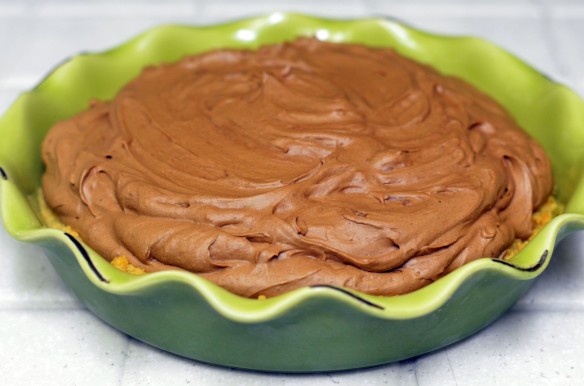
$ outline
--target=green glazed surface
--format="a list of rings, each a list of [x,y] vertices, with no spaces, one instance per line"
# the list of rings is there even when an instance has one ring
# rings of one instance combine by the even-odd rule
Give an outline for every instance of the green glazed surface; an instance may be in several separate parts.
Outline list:
[[[502,49],[477,38],[437,36],[385,19],[342,21],[316,18],[302,15],[277,13],[221,25],[204,27],[164,26],[153,29],[116,48],[102,53],[77,55],[59,66],[34,89],[21,95],[0,120],[0,210],[5,227],[16,239],[41,245],[59,274],[91,311],[108,323],[131,336],[171,352],[202,361],[235,367],[269,371],[306,372],[357,368],[400,360],[428,352],[460,340],[488,325],[515,303],[529,288],[548,265],[556,243],[568,233],[584,228],[584,129],[584,102],[573,92],[547,78]],[[169,271],[134,277],[117,270],[89,248],[61,231],[44,227],[31,197],[38,191],[43,167],[40,157],[40,145],[45,134],[56,121],[69,117],[84,109],[92,98],[109,99],[145,66],[177,60],[186,55],[219,48],[256,48],[261,45],[291,40],[301,35],[381,47],[393,47],[404,55],[469,81],[504,105],[521,125],[544,146],[552,162],[556,188],[555,195],[566,207],[566,213],[555,218],[517,255],[507,263],[487,258],[467,264],[425,288],[403,296],[379,297],[331,287],[304,288],[267,300],[245,299],[230,293],[190,273]]]

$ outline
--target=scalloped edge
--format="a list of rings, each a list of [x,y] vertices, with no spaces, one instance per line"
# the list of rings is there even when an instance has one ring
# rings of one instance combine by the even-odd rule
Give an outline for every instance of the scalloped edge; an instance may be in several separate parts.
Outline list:
[[[170,281],[187,285],[202,296],[218,313],[231,320],[246,323],[260,323],[282,316],[304,301],[314,296],[322,296],[337,300],[373,316],[385,319],[405,319],[416,318],[430,313],[443,306],[463,283],[479,272],[489,270],[515,280],[530,280],[540,275],[547,267],[556,244],[573,230],[584,230],[584,216],[575,214],[562,214],[553,219],[532,241],[526,248],[539,249],[542,242],[545,246],[534,265],[526,266],[518,266],[507,261],[493,258],[481,258],[465,265],[423,288],[407,294],[398,296],[376,296],[345,288],[323,285],[300,288],[278,296],[264,300],[245,298],[234,294],[195,274],[184,271],[162,271],[139,276],[133,276],[119,271],[86,245],[68,233],[52,228],[45,228],[34,230],[19,230],[12,234],[18,241],[37,243],[42,243],[48,240],[57,241],[70,249],[89,280],[97,287],[106,292],[121,295],[129,295],[157,287]],[[110,274],[126,276],[127,282],[117,282]],[[100,260],[98,265],[94,264],[96,259]],[[529,254],[537,252],[528,249]],[[539,245],[535,248],[534,243]]]
[[[296,305],[314,296],[322,296],[340,301],[349,306],[380,318],[391,319],[405,319],[418,317],[432,312],[441,307],[464,282],[477,273],[488,269],[517,280],[529,280],[535,278],[546,268],[556,243],[573,229],[584,229],[584,215],[570,213],[558,216],[537,235],[519,255],[530,253],[544,256],[532,265],[519,266],[496,259],[485,258],[466,264],[426,287],[405,295],[388,297],[371,295],[348,289],[325,286],[304,287],[267,300],[247,299],[234,294],[192,273],[179,271],[164,271],[141,276],[131,276],[118,271],[114,276],[125,276],[126,282],[117,282],[109,278],[115,268],[84,244],[67,234],[54,229],[35,226],[36,217],[30,207],[29,226],[12,227],[6,226],[8,232],[17,240],[36,243],[48,240],[57,241],[70,248],[84,272],[92,283],[104,291],[121,295],[131,294],[162,285],[167,281],[180,282],[188,285],[201,295],[211,306],[226,318],[244,323],[258,323],[278,317],[294,309]],[[255,23],[264,23],[274,15],[282,15],[283,19],[291,18],[312,23],[335,23],[343,21],[277,12],[272,14],[209,26],[197,27],[166,25],[155,27],[110,50],[94,54],[84,53],[65,60],[44,78],[32,91],[22,94],[12,106],[16,106],[25,95],[42,89],[60,71],[77,58],[88,55],[115,55],[131,44],[143,44],[168,28],[182,28],[202,30],[228,26],[235,29],[248,28]],[[344,21],[348,23],[382,23],[391,35],[417,33],[435,38],[471,40],[495,47],[516,61],[518,65],[545,78],[551,83],[563,86],[544,75],[506,51],[481,39],[470,37],[446,36],[433,34],[413,28],[399,21],[375,18]],[[5,207],[11,203],[6,197],[6,187],[11,184],[17,192],[16,185],[9,179],[10,173],[0,167],[0,175],[2,218],[5,226],[8,222]],[[21,194],[20,200],[26,201],[26,197]]]

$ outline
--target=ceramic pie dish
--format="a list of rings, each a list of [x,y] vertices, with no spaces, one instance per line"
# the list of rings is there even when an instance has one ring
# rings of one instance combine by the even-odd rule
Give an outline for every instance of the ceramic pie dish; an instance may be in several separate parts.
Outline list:
[[[524,294],[548,265],[557,242],[571,232],[584,228],[584,129],[584,102],[573,92],[543,75],[500,48],[478,38],[438,36],[417,30],[392,20],[374,19],[343,21],[316,18],[302,15],[275,13],[269,15],[208,27],[164,26],[155,28],[109,51],[75,56],[56,68],[34,89],[21,95],[0,120],[0,210],[5,228],[15,239],[40,245],[61,277],[94,314],[121,331],[159,348],[193,359],[226,366],[267,371],[308,372],[359,368],[405,359],[431,351],[465,338],[493,322]],[[320,39],[394,48],[404,55],[433,66],[443,73],[456,75],[475,85],[505,106],[522,127],[541,143],[551,159],[555,182],[555,196],[565,207],[565,213],[553,219],[523,250],[508,261],[486,258],[469,263],[424,288],[403,296],[381,297],[330,286],[305,287],[267,300],[248,299],[237,296],[191,273],[172,270],[134,277],[119,271],[71,234],[44,226],[35,200],[43,170],[40,154],[40,145],[48,129],[57,121],[70,117],[86,108],[89,99],[111,99],[121,87],[148,65],[179,60],[183,56],[219,48],[256,48],[261,45],[291,40],[299,36],[316,36]]]

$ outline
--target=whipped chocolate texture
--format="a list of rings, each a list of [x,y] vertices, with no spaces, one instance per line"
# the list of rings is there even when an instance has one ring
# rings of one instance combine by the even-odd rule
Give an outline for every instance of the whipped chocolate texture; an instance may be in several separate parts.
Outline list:
[[[42,189],[49,207],[90,246],[109,260],[122,255],[132,264],[148,272],[166,269],[181,269],[194,272],[235,293],[248,297],[276,295],[303,286],[321,284],[341,286],[379,295],[403,294],[423,286],[477,257],[497,257],[517,238],[527,238],[532,230],[531,213],[549,197],[552,187],[550,164],[541,147],[524,133],[499,105],[467,83],[400,56],[392,50],[300,39],[295,42],[263,47],[256,51],[221,50],[186,58],[177,63],[148,68],[109,102],[95,101],[88,110],[51,128],[41,149],[46,166]]]

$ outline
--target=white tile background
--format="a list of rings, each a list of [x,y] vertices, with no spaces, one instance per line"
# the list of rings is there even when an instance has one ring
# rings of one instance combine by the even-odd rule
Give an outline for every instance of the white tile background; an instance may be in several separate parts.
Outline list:
[[[403,362],[358,371],[309,375],[277,375],[233,370],[206,365],[171,355],[131,339],[106,325],[89,313],[61,282],[47,260],[37,248],[15,242],[0,227],[0,385],[333,385],[584,385],[584,234],[577,234],[561,243],[550,266],[531,291],[509,312],[490,327],[466,340],[442,350]],[[154,25],[170,22],[204,24],[275,11],[291,11],[343,18],[377,15],[393,16],[430,31],[481,36],[501,45],[550,75],[565,82],[584,95],[584,1],[520,0],[468,1],[458,0],[435,2],[429,0],[397,1],[367,0],[279,1],[259,0],[240,2],[235,0],[175,1],[134,0],[121,3],[113,0],[14,1],[0,0],[0,114],[8,107],[19,93],[33,86],[52,66],[73,53],[106,49]]]

